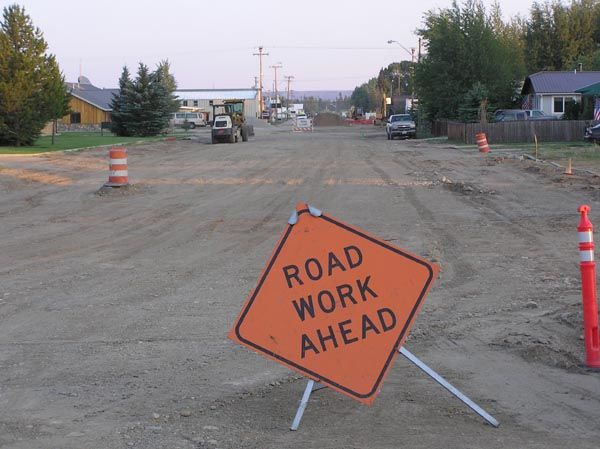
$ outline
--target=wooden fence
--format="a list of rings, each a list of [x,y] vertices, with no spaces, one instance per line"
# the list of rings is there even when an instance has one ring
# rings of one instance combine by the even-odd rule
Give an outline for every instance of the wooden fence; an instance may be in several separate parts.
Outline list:
[[[473,123],[447,122],[447,135],[449,140],[458,141],[471,144],[475,144],[475,134],[482,132],[486,134],[488,143],[519,143],[534,142],[534,134],[539,141],[581,141],[584,137],[585,129],[598,122],[582,120],[532,120],[528,121],[521,121],[490,123],[485,124]]]
[[[441,120],[439,121],[434,121],[431,126],[431,132],[434,137],[448,136],[448,121],[446,120]]]

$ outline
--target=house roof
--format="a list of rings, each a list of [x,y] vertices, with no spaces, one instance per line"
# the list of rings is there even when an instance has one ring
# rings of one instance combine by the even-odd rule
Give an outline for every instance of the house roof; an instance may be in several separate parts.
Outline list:
[[[258,89],[242,89],[178,89],[173,93],[181,99],[190,100],[220,100],[241,99],[246,100],[255,99],[258,93]]]
[[[82,100],[104,111],[108,112],[112,110],[110,104],[113,98],[113,94],[117,95],[120,89],[105,89],[96,87],[90,84],[76,83],[66,83],[69,91],[73,96]]]
[[[600,82],[600,71],[583,71],[579,72],[571,71],[544,71],[532,74],[527,77],[523,86],[522,91],[522,95],[531,94],[573,93],[577,90],[595,83]]]

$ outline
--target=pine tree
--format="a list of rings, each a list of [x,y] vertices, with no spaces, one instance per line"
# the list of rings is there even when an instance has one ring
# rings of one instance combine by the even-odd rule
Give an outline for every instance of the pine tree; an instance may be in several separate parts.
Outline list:
[[[128,68],[124,66],[119,82],[119,93],[113,96],[111,103],[111,131],[119,136],[131,136],[132,134],[128,129],[127,124],[131,121],[130,106],[130,100],[132,93],[133,85]]]
[[[147,66],[140,62],[136,79],[132,81],[127,68],[125,67],[119,81],[119,94],[114,97],[111,104],[112,110],[112,131],[121,136],[152,136],[160,133],[167,128],[170,115],[178,109],[179,104],[172,92],[176,85],[174,78],[168,71],[168,63],[165,61],[159,65],[155,72],[150,72]]]
[[[23,8],[17,5],[12,5],[4,8],[2,22],[0,22],[0,145],[32,145],[47,122],[60,116],[67,109],[63,107],[68,101],[68,95],[54,56],[46,54],[47,45],[39,28],[34,27],[32,21]]]

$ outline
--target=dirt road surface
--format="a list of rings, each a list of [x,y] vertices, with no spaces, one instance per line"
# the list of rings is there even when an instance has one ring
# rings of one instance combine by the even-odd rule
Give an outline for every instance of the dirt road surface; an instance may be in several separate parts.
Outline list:
[[[289,128],[259,128],[250,143],[211,145],[204,130],[188,141],[164,142],[129,148],[130,189],[98,190],[107,179],[106,149],[32,156],[0,156],[0,447],[9,449],[190,448],[252,449],[539,448],[597,448],[600,440],[600,375],[581,367],[584,359],[576,226],[579,203],[592,205],[591,219],[600,227],[600,181],[589,176],[564,177],[557,170],[528,161],[419,141],[387,141],[383,132],[370,127],[316,129],[314,133],[291,133]],[[375,404],[369,408],[327,389],[313,394],[298,433],[288,429],[306,382],[300,376],[225,339],[297,201],[305,201],[408,250],[438,262],[442,270],[405,346],[502,422],[499,429],[492,428],[400,356],[395,363]]]

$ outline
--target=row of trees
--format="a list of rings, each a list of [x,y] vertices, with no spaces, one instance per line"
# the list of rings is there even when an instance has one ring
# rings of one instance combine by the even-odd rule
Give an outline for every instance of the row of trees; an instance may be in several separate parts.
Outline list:
[[[533,4],[528,17],[514,17],[504,20],[498,2],[487,11],[481,0],[466,0],[460,4],[455,0],[450,7],[425,13],[423,27],[417,31],[425,46],[425,55],[413,66],[408,60],[381,69],[377,77],[356,88],[352,96],[353,104],[367,110],[381,109],[383,100],[391,91],[391,74],[396,73],[401,80],[398,91],[394,84],[394,91],[410,95],[414,81],[420,109],[425,117],[431,120],[442,118],[472,121],[494,109],[521,106],[520,88],[526,75],[544,70],[600,70],[600,0],[573,0],[569,3],[553,0]]]
[[[335,100],[325,100],[319,97],[310,96],[306,97],[306,96],[296,98],[290,100],[290,103],[302,103],[306,113],[310,115],[314,115],[320,112],[327,111],[341,111],[349,109],[351,105],[351,99],[347,96],[345,96],[339,91],[338,96]]]
[[[381,68],[377,77],[372,78],[367,82],[355,88],[350,98],[353,105],[366,111],[372,111],[383,107],[383,102],[386,96],[390,96],[411,95],[413,87],[413,72],[415,63],[407,61],[403,61],[399,63],[393,63],[384,68]]]
[[[572,70],[579,67],[580,62],[585,70],[600,70],[600,3],[596,0],[574,0],[568,5],[555,0],[547,3],[534,3],[530,11],[530,16],[527,20],[519,19],[513,19],[522,38],[526,64],[528,72],[536,72],[542,70]]]

